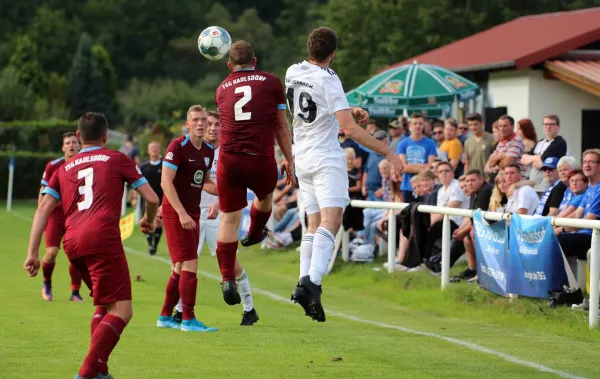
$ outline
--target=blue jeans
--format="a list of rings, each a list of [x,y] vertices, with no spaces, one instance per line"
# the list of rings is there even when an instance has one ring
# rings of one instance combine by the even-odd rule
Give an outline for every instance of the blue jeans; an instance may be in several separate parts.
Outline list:
[[[374,245],[376,244],[375,234],[377,223],[386,211],[383,209],[367,208],[363,210],[364,222],[363,221],[364,230],[358,232],[359,237],[360,237],[367,243]]]
[[[288,209],[284,215],[277,223],[274,227],[274,232],[282,232],[286,230],[287,228],[291,226],[299,220],[298,209],[296,208],[290,208],[292,209]]]

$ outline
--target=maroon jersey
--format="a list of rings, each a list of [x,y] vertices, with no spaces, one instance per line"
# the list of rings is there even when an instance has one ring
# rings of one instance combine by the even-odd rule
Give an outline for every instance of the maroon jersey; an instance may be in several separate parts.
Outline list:
[[[133,161],[124,154],[98,146],[83,149],[59,169],[57,173],[53,175],[43,193],[50,195],[61,201],[62,208],[66,218],[66,230],[64,240],[64,249],[70,260],[84,255],[123,252],[119,225],[125,181],[135,188],[147,182]]]
[[[177,171],[173,182],[180,201],[189,216],[198,222],[200,215],[200,202],[203,185],[207,177],[214,158],[214,153],[213,146],[204,141],[200,149],[198,149],[190,142],[189,135],[185,135],[174,139],[169,145],[165,153],[165,157],[163,160],[163,165]],[[169,202],[165,194],[163,194],[162,213],[163,217],[172,218],[179,218],[178,214]]]
[[[65,162],[64,156],[62,157],[48,162],[43,173],[41,181],[41,185],[45,187],[48,186],[49,181],[58,170]],[[64,222],[64,213],[61,206],[57,206],[50,216],[55,217],[61,222]]]
[[[221,129],[219,140],[221,151],[235,153],[245,153],[264,156],[274,156],[275,130],[278,125],[277,110],[286,110],[286,105],[284,91],[280,80],[274,75],[263,71],[247,70],[240,70],[233,73],[226,78],[216,90],[216,102],[220,117]]]

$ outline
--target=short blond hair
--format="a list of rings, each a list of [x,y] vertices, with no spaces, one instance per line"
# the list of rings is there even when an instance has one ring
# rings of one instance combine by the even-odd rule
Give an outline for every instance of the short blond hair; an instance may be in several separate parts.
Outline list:
[[[417,175],[419,175],[422,179],[428,179],[435,180],[436,178],[436,177],[435,173],[431,170],[426,170]]]
[[[205,112],[205,109],[200,105],[193,105],[188,109],[187,113],[186,118],[189,118],[190,113],[195,112]]]
[[[354,149],[350,147],[346,147],[348,148],[344,148],[344,150],[346,154],[346,156],[351,158],[354,159],[356,158],[356,153]]]
[[[384,159],[383,160],[379,162],[378,167],[380,168],[386,165],[386,164],[388,165],[391,163],[388,160]]]
[[[594,154],[596,155],[598,160],[600,160],[600,149],[596,148],[591,148],[593,149],[589,149],[583,152],[582,157],[582,158],[589,154]]]
[[[415,174],[410,180],[410,185],[414,187],[418,181],[419,181],[424,178],[419,174]]]

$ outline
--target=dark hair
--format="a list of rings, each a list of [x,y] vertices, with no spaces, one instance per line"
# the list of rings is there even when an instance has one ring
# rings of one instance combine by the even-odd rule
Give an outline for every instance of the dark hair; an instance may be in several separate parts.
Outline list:
[[[582,175],[584,178],[584,182],[588,184],[589,180],[582,169],[575,169],[571,171],[568,177],[568,180],[570,180],[573,176],[578,175]]]
[[[520,166],[516,163],[511,163],[507,165],[506,165],[504,169],[509,168],[515,168],[520,174],[521,170]]]
[[[104,115],[105,114],[94,112],[87,112],[81,116],[78,122],[78,129],[82,142],[89,142],[100,141],[107,132],[108,128],[108,124],[107,120]],[[132,140],[134,138],[131,136]]]
[[[63,132],[62,139],[63,141],[68,138],[72,137],[76,137],[76,133],[74,132],[65,132],[64,134]]]
[[[240,40],[233,43],[229,51],[229,60],[232,65],[236,66],[245,65],[249,65],[253,63],[254,56],[254,51],[251,45],[247,42],[243,40]]]
[[[467,171],[466,176],[471,175],[475,175],[481,177],[482,177],[482,174],[480,170],[478,169],[471,169]]]
[[[208,111],[207,113],[207,117],[210,116],[211,116],[218,119],[219,120],[220,120],[220,116],[218,112],[216,111]]]
[[[323,62],[337,49],[338,43],[337,35],[333,29],[326,27],[320,27],[313,30],[308,36],[307,47],[309,59],[319,62]]]
[[[483,120],[481,114],[480,114],[476,112],[474,113],[469,114],[466,118],[467,121],[477,121],[482,122]]]
[[[451,171],[455,172],[454,171],[454,169],[450,163],[451,162],[446,161],[442,161],[438,164],[437,168],[439,171],[439,167],[441,166],[448,165],[446,166],[450,167]]]
[[[518,121],[518,124],[522,133],[525,138],[533,141],[537,141],[537,132],[536,134],[535,128],[531,120],[526,118]]]
[[[411,117],[410,115],[411,120],[415,118],[423,118],[423,115],[419,113],[415,112],[411,114]]]
[[[508,120],[510,124],[510,125],[514,125],[514,118],[508,115],[504,115],[500,117],[499,120]]]
[[[544,118],[550,119],[554,121],[558,125],[560,126],[560,120],[558,116],[553,114],[549,115],[544,116]]]

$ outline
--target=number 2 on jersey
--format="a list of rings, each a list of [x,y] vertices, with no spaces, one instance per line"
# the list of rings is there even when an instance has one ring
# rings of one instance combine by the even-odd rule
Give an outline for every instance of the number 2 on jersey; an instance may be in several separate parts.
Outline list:
[[[79,194],[83,196],[83,200],[77,203],[78,209],[80,211],[85,210],[90,208],[93,202],[93,187],[92,189],[94,173],[92,169],[94,168],[90,167],[85,169],[80,170],[77,174],[77,178],[80,179],[84,178],[84,185],[78,188]]]
[[[298,105],[301,112],[297,115],[306,123],[311,123],[315,121],[317,114],[317,108],[316,103],[312,100],[312,96],[307,92],[302,91],[300,94],[298,100]],[[294,88],[288,88],[287,91],[286,96],[291,115],[295,118],[295,105]]]
[[[235,121],[246,121],[251,119],[251,112],[243,112],[243,108],[252,98],[252,91],[250,85],[245,86],[237,87],[234,94],[243,93],[243,97],[236,102],[234,106]]]

